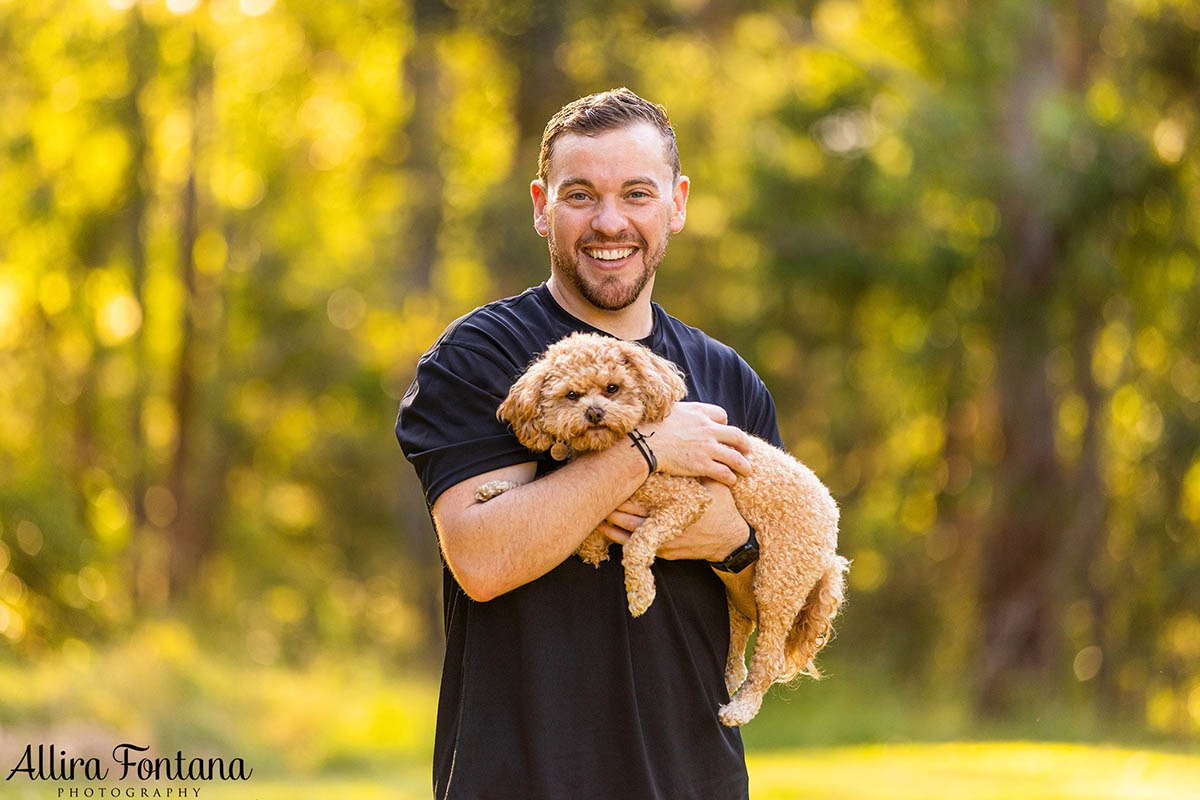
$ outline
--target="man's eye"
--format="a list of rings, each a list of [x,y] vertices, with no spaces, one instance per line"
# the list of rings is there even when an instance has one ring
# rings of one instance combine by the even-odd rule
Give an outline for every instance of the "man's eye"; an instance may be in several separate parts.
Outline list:
[[[618,392],[620,387],[617,384],[613,383],[607,386],[606,389],[607,394],[612,395]]]
[[[650,197],[649,193],[642,190],[635,190],[629,194],[629,197],[633,199],[642,199]]]
[[[573,192],[568,195],[568,199],[581,202],[588,200],[588,195],[583,192]]]
[[[579,393],[573,390],[568,392],[566,396],[568,400],[573,401],[579,399]]]

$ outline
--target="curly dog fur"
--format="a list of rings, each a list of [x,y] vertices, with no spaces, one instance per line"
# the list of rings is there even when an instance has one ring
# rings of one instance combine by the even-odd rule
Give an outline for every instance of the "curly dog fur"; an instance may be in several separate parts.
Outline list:
[[[802,673],[819,678],[814,656],[830,639],[832,621],[843,599],[848,561],[836,553],[838,508],[828,491],[810,470],[783,451],[762,440],[750,436],[752,475],[738,478],[731,490],[738,511],[757,532],[761,552],[754,579],[758,635],[749,670],[743,654],[756,623],[729,604],[731,633],[725,680],[732,699],[718,711],[720,720],[729,727],[744,724],[756,715],[768,687]],[[552,345],[516,382],[496,415],[511,425],[521,443],[535,452],[550,449],[556,455],[602,450],[624,439],[638,424],[662,420],[687,391],[678,367],[638,344],[589,333],[576,333]],[[654,601],[655,589],[651,568],[658,548],[693,524],[706,510],[712,499],[697,479],[653,473],[632,498],[652,511],[624,546],[623,563],[630,612],[637,617]],[[578,556],[595,565],[608,558],[609,540],[596,530],[580,545]],[[480,487],[475,498],[481,502],[515,486],[509,482],[491,482]]]

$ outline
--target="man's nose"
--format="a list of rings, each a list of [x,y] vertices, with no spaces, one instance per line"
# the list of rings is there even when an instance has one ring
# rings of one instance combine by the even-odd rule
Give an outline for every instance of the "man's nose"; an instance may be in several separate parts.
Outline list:
[[[620,212],[615,199],[609,199],[604,201],[592,220],[592,228],[599,233],[612,237],[618,235],[626,230],[628,223],[627,218]]]
[[[589,423],[594,424],[598,424],[603,420],[605,413],[603,409],[597,406],[592,406],[587,409],[585,416]]]

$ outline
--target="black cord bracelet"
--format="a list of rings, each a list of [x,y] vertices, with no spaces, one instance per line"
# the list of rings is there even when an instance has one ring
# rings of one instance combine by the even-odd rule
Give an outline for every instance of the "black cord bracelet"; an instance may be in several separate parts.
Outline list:
[[[658,463],[655,455],[649,445],[648,437],[636,429],[627,434],[633,443],[631,447],[636,447],[645,460],[649,468],[649,473],[652,474],[656,472],[658,468]],[[653,431],[649,436],[654,436]]]

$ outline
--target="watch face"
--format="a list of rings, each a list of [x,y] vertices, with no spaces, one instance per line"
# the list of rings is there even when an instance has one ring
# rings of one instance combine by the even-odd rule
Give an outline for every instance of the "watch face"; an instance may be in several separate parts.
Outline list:
[[[724,562],[709,562],[713,567],[719,570],[735,573],[740,572],[759,558],[759,548],[756,541],[753,539],[734,551]]]
[[[757,560],[759,556],[759,549],[756,545],[747,544],[741,548],[732,556],[725,563],[726,568],[730,571],[736,573],[741,571]]]
[[[714,569],[734,573],[738,573],[757,560],[760,553],[756,532],[753,527],[750,527],[748,540],[721,562],[708,562]]]

